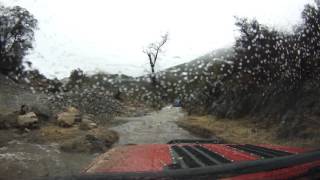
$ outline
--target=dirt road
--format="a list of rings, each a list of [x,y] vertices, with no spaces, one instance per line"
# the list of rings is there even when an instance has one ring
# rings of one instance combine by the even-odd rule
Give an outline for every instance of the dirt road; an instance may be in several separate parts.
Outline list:
[[[181,128],[177,126],[175,122],[184,117],[185,115],[180,108],[170,107],[166,107],[161,110],[157,112],[153,112],[150,114],[145,116],[139,117],[121,118],[129,122],[112,128],[112,129],[118,132],[120,136],[120,139],[117,145],[132,144],[160,143],[166,143],[173,139],[196,139],[196,137],[192,135],[188,132]]]

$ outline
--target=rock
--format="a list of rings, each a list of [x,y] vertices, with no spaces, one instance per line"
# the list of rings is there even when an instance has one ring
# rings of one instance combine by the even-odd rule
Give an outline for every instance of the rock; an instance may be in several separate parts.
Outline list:
[[[61,144],[60,148],[62,151],[72,153],[70,152],[81,153],[95,153],[100,152],[98,153],[104,152],[115,142],[119,139],[118,138],[117,134],[113,131],[109,131],[104,134],[105,135],[87,134],[86,135],[73,139],[71,139]]]
[[[75,122],[79,122],[81,121],[80,112],[76,108],[70,107],[68,108],[67,108],[66,112],[63,112],[57,115],[57,122],[59,126],[64,127],[72,127]]]
[[[30,109],[31,108],[27,105],[22,105],[20,108],[20,112],[19,113],[20,115],[24,115],[30,112],[31,112]]]
[[[116,142],[119,140],[119,136],[117,132],[112,130],[104,130],[104,131],[94,135],[99,139],[103,140],[104,144],[106,147],[110,147]]]
[[[58,114],[57,117],[57,121],[59,126],[64,127],[71,127],[75,122],[75,115],[71,113],[65,112]]]
[[[37,128],[38,126],[38,121],[39,121],[35,113],[34,112],[30,112],[23,115],[19,115],[17,119],[17,126],[20,128]]]
[[[90,152],[103,152],[105,151],[107,147],[104,142],[104,139],[102,139],[90,134],[87,134],[85,137],[86,141],[90,143]]]
[[[72,153],[76,153],[85,152],[89,153],[91,150],[91,143],[86,140],[85,136],[82,136],[77,138],[68,140],[62,143],[61,142],[60,148],[62,151]]]
[[[74,152],[81,153],[79,152],[91,153],[104,152],[109,148],[110,148],[112,144],[118,141],[119,137],[117,133],[117,132],[110,130],[102,128],[97,128],[95,129],[90,131],[85,135],[81,135],[78,137],[67,140],[61,143],[60,148],[62,151],[69,152]]]
[[[79,127],[82,130],[90,130],[96,128],[97,128],[97,124],[93,121],[94,117],[94,115],[88,114],[86,116],[85,114],[82,118],[82,120]]]
[[[81,123],[80,124],[79,128],[82,130],[90,130],[96,128],[97,128],[97,124],[92,121],[87,119],[83,119]]]
[[[81,122],[81,114],[79,110],[73,107],[69,107],[68,109],[67,107],[67,112],[71,114],[74,114],[75,118],[75,122]]]
[[[79,114],[80,114],[80,111],[77,109],[73,107],[69,107],[65,109],[67,110],[66,111],[70,113]]]
[[[30,130],[31,129],[25,128],[23,129],[24,133],[25,133],[27,134],[22,134],[22,136],[27,135],[28,132],[29,134]]]

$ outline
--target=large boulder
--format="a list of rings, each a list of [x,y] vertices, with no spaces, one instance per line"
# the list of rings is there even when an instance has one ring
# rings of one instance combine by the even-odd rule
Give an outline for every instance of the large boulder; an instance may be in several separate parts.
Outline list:
[[[71,127],[76,122],[80,122],[81,120],[80,111],[75,108],[71,107],[70,107],[66,109],[66,112],[59,113],[57,116],[57,122],[59,126],[64,127]]]
[[[27,113],[23,115],[19,115],[17,119],[17,126],[20,128],[37,128],[38,126],[39,121],[37,116],[34,112],[31,112]]]

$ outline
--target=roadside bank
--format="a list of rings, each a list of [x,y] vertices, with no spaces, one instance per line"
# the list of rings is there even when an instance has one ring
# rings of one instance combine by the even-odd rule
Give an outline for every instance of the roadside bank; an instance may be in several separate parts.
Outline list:
[[[253,120],[245,119],[220,119],[213,116],[189,116],[177,122],[178,126],[187,130],[192,133],[205,138],[207,137],[214,136],[219,138],[223,140],[223,142],[229,143],[250,144],[271,144],[278,145],[303,147],[318,148],[320,143],[320,138],[315,137],[311,139],[294,138],[290,139],[284,138],[279,138],[277,135],[277,131],[279,127],[273,126],[269,126],[267,127],[260,123],[254,122]]]

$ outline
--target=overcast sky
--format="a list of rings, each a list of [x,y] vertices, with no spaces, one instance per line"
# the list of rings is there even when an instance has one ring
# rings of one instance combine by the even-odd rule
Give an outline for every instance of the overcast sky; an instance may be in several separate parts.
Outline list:
[[[49,77],[56,77],[60,78],[68,76],[72,69],[79,68],[89,72],[98,71],[113,73],[122,73],[135,76],[144,73],[147,68],[147,56],[142,53],[143,47],[159,39],[161,34],[169,31],[169,40],[161,57],[159,65],[161,69],[189,61],[215,49],[232,45],[237,34],[234,24],[234,16],[257,18],[260,22],[283,29],[289,29],[293,25],[300,22],[300,14],[305,4],[313,2],[312,0],[215,0],[1,0],[6,5],[20,5],[32,12],[39,21],[39,29],[36,33],[35,48],[27,58],[33,62],[34,67],[40,69],[41,72]]]

